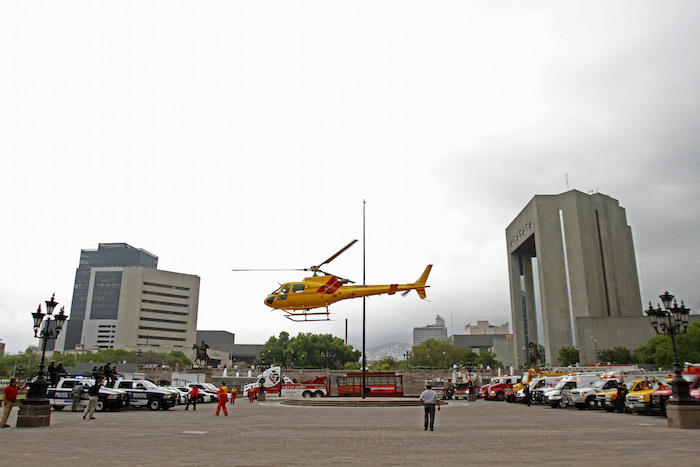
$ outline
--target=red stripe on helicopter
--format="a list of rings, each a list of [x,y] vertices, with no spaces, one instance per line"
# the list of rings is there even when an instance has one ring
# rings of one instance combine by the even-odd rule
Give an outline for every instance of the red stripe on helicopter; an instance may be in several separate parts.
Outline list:
[[[338,290],[342,285],[338,279],[334,276],[326,283],[326,284],[319,288],[318,292],[320,293],[324,293],[331,294]]]

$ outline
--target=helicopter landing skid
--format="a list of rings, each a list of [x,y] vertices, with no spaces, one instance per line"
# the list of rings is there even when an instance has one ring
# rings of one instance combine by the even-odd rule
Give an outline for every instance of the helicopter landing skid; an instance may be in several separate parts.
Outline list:
[[[300,311],[296,310],[292,311],[288,310],[284,310],[285,314],[285,318],[295,322],[310,321],[330,321],[330,313],[327,307],[325,311],[312,312],[309,310],[304,310]]]

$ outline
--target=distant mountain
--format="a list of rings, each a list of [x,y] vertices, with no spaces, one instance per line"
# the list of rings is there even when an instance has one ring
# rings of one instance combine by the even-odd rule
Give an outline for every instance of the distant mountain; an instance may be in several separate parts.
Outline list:
[[[400,361],[405,360],[405,352],[412,349],[411,344],[395,342],[388,343],[378,346],[366,348],[367,361],[370,362],[392,356],[395,360]],[[354,349],[361,350],[361,344],[359,347],[353,345]]]

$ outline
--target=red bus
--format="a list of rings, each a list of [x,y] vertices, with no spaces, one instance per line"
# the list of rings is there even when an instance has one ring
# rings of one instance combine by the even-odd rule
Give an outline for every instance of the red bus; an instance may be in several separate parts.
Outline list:
[[[403,397],[403,375],[390,372],[366,372],[366,379],[365,384],[366,392],[366,396],[390,396]],[[362,396],[362,371],[356,372],[349,372],[344,376],[338,376],[336,381],[337,383],[339,396]]]

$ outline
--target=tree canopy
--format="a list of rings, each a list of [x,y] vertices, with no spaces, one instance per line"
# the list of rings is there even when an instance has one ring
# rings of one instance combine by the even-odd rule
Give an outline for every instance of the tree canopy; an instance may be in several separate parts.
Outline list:
[[[609,349],[605,350],[600,354],[599,360],[603,365],[609,362],[612,364],[627,364],[634,363],[634,359],[631,351],[625,347],[614,347],[613,349]]]
[[[673,369],[673,353],[671,340],[670,336],[660,334],[655,336],[646,343],[635,350],[634,357],[638,363],[647,364],[651,364],[664,369]],[[675,336],[676,346],[680,362],[700,362],[700,322],[694,322],[688,327],[687,332]]]
[[[469,348],[463,348],[457,347],[448,342],[434,339],[429,339],[412,348],[412,355],[409,361],[410,365],[416,367],[441,368],[451,367],[457,365],[473,367],[481,365],[495,367],[503,365],[500,361],[496,360],[496,356],[491,352],[483,351],[478,354]]]
[[[360,350],[354,350],[352,346],[346,345],[343,340],[330,334],[324,334],[300,333],[295,337],[290,338],[288,333],[283,332],[277,337],[270,337],[253,363],[257,365],[277,365],[300,368],[318,368],[341,369],[345,368],[346,364],[357,362],[361,355]]]
[[[572,346],[565,346],[560,348],[558,354],[558,359],[562,366],[568,366],[579,362],[580,359],[579,354],[579,348]]]

